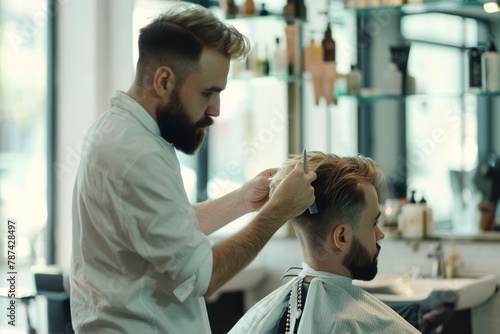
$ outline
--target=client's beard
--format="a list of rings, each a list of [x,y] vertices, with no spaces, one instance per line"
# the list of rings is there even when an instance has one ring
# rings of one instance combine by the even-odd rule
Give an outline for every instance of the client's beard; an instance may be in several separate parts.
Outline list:
[[[344,266],[350,271],[352,279],[355,279],[367,281],[372,280],[376,275],[378,270],[377,266],[378,262],[377,258],[380,251],[380,245],[376,244],[377,248],[377,252],[373,258],[372,257],[367,249],[361,243],[357,238],[354,238],[351,250],[350,250],[343,261]]]

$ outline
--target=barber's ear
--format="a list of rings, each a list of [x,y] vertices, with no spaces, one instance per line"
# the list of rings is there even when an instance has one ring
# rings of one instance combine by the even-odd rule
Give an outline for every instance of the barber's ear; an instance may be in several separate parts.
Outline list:
[[[352,230],[350,226],[346,224],[336,224],[332,229],[331,233],[333,246],[340,251],[347,251],[349,250],[352,238]]]
[[[156,70],[154,78],[153,86],[155,91],[158,96],[163,98],[165,97],[169,97],[174,89],[176,80],[175,75],[171,68],[167,66],[161,66]]]

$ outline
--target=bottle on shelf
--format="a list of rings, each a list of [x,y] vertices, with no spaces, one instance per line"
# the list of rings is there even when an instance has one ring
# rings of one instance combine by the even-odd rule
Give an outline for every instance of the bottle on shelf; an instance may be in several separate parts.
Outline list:
[[[488,50],[482,54],[482,69],[483,77],[482,83],[483,91],[490,92],[500,92],[500,54],[497,50],[492,36],[490,36],[490,40]]]
[[[283,16],[286,17],[294,17],[295,15],[296,9],[295,4],[293,0],[288,0],[286,4],[283,8]]]
[[[307,18],[307,9],[305,4],[305,0],[295,0],[295,17],[301,19],[306,20]]]
[[[241,15],[244,16],[255,16],[257,13],[255,4],[253,0],[245,0],[241,8]]]
[[[334,84],[336,76],[336,69],[335,60],[336,46],[335,42],[332,37],[332,32],[330,23],[328,22],[324,35],[322,42],[323,54],[323,85],[324,89],[323,96],[326,98],[327,104],[331,104],[335,103],[334,96]]]
[[[234,0],[220,0],[219,3],[220,8],[222,9],[226,18],[234,18],[238,16],[239,9],[237,5]]]
[[[406,82],[406,90],[405,94],[407,95],[416,94],[416,86],[417,86],[416,82],[416,78],[409,73],[407,71],[405,80]]]
[[[288,71],[288,57],[287,50],[280,38],[276,36],[275,43],[275,47],[273,55],[270,60],[270,73],[273,75],[282,76],[287,75]]]
[[[383,223],[382,225],[385,233],[389,235],[396,236],[400,235],[398,228],[398,217],[400,213],[401,209],[401,203],[399,199],[395,198],[389,198],[385,200],[381,216]]]
[[[267,4],[263,3],[261,4],[261,8],[259,12],[259,16],[266,16],[270,14],[268,10],[266,9],[266,5]]]
[[[287,0],[287,2],[283,8],[283,16],[291,18],[293,18],[293,17],[305,20],[307,19],[307,9],[304,0]]]
[[[262,74],[266,76],[270,74],[270,62],[269,51],[267,46],[266,44],[265,49],[264,57],[265,58],[261,59],[261,66]]]
[[[468,90],[471,92],[480,92],[482,85],[481,59],[481,56],[477,47],[473,47],[468,50]]]
[[[311,76],[313,84],[313,88],[315,103],[317,106],[319,103],[319,101],[323,93],[323,60],[324,55],[323,51],[322,46],[318,45],[313,38],[311,38],[309,44],[305,47],[303,52],[304,66],[304,70],[308,72]]]
[[[421,205],[416,202],[414,189],[411,193],[411,197],[408,203],[404,204],[401,209],[402,221],[402,230],[401,232],[403,237],[414,238],[422,238],[424,235],[424,211]]]
[[[356,65],[352,65],[351,70],[347,76],[347,93],[350,95],[360,95],[362,80],[361,72],[360,71],[357,67]]]
[[[400,95],[403,93],[402,84],[402,74],[395,62],[391,62],[386,72],[386,82],[385,93],[391,95]]]
[[[324,62],[322,67],[323,69],[322,77],[323,79],[323,90],[324,88],[323,95],[328,105],[336,104],[335,96],[334,95],[336,76],[336,65],[334,61],[327,61],[329,62]]]
[[[299,29],[298,24],[288,23],[285,28],[285,32],[287,55],[287,69],[289,75],[296,75],[300,74],[301,70],[301,64],[297,60],[296,49],[298,46],[297,39],[299,35]]]
[[[261,66],[262,64],[260,60],[259,53],[260,53],[259,48],[259,46],[256,42],[251,49],[246,59],[246,70],[247,74],[253,76],[262,74],[262,70]]]
[[[322,45],[324,54],[324,61],[326,62],[331,61],[335,61],[336,56],[336,44],[333,38],[332,37],[332,32],[330,23],[328,23],[327,28],[324,33],[324,37],[322,41]]]
[[[422,209],[423,217],[423,235],[426,236],[431,235],[433,230],[433,225],[432,210],[427,204],[427,202],[424,195],[419,202],[419,203]]]
[[[460,276],[462,268],[463,268],[463,261],[456,249],[456,244],[454,238],[451,242],[451,252],[445,263],[445,270],[446,272],[445,277],[448,278],[455,278]]]
[[[311,38],[308,45],[304,47],[303,55],[304,63],[304,67],[306,71],[310,63],[315,62],[323,62],[324,58],[324,54],[322,46],[318,45],[315,41],[314,38]]]

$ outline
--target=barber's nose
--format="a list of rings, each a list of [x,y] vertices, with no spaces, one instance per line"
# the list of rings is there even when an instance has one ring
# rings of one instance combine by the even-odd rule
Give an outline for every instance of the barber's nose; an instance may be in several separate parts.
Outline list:
[[[385,235],[381,228],[377,225],[376,234],[377,241],[382,239],[386,236]]]

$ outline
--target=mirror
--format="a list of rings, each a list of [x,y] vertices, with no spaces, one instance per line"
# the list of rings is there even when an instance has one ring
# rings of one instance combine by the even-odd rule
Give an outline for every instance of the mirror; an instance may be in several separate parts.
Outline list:
[[[470,88],[468,54],[468,49],[472,47],[483,47],[488,37],[488,29],[483,21],[460,16],[438,13],[410,15],[401,17],[401,34],[407,41],[411,41],[412,51],[407,70],[420,82],[419,93],[430,95],[428,101],[407,101],[406,141],[407,145],[407,183],[409,190],[421,191],[433,209],[436,231],[452,234],[477,236],[485,230],[490,231],[495,230],[495,213],[498,194],[490,195],[492,183],[496,186],[495,166],[490,168],[487,175],[481,171],[486,165],[484,154],[489,148],[485,147],[491,138],[482,141],[480,136],[490,135],[481,120],[485,111],[489,110],[489,101]],[[442,25],[449,27],[444,30],[435,28]]]
[[[475,47],[483,51],[490,31],[498,22],[489,25],[487,21],[443,13],[425,13],[421,14],[400,15],[398,20],[390,20],[381,32],[370,40],[363,52],[368,59],[363,70],[370,73],[369,87],[383,87],[384,72],[389,62],[391,45],[411,45],[407,69],[408,75],[415,79],[414,94],[406,96],[402,99],[387,99],[373,103],[365,108],[371,124],[368,128],[371,147],[366,150],[383,168],[389,181],[391,197],[409,197],[412,190],[416,192],[417,201],[424,197],[433,214],[435,236],[443,237],[480,238],[485,235],[496,235],[500,241],[499,211],[497,207],[498,192],[496,164],[488,161],[489,157],[495,150],[494,128],[498,128],[500,119],[494,115],[495,106],[500,100],[500,93],[483,93],[480,88],[475,90],[469,88],[468,62],[469,48]],[[376,22],[378,18],[374,16],[367,19]],[[488,173],[482,170],[489,166]]]

